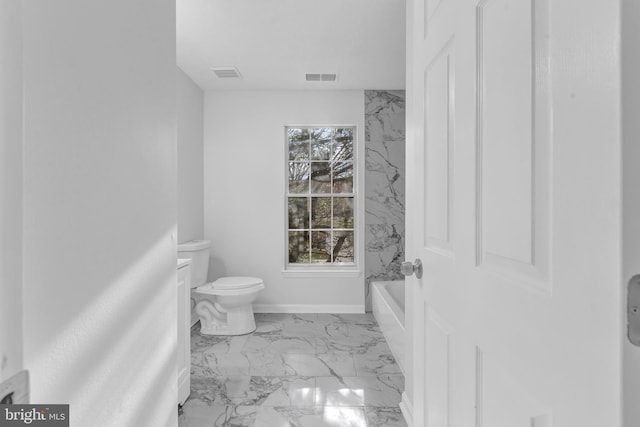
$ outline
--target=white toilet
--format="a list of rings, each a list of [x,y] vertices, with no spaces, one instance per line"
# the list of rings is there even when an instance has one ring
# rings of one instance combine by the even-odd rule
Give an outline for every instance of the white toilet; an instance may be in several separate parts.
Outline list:
[[[187,258],[192,260],[191,269],[191,282],[196,302],[195,309],[201,323],[201,333],[208,335],[241,335],[255,331],[256,327],[252,304],[260,290],[265,288],[261,278],[238,276],[220,278],[210,283],[206,283],[209,263],[210,241],[204,240],[195,240],[178,245],[178,258]]]

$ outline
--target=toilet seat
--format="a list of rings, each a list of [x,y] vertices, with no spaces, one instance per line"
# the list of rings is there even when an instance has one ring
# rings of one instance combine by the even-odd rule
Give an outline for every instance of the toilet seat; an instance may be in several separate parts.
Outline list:
[[[259,278],[253,277],[235,276],[230,277],[224,277],[220,278],[210,284],[216,289],[240,289],[257,286],[264,282]]]
[[[252,289],[260,286],[261,290],[264,286],[262,279],[254,277],[236,276],[232,276],[230,277],[223,277],[211,282],[197,288],[196,291],[205,294],[215,295],[220,294],[220,291],[240,291]]]

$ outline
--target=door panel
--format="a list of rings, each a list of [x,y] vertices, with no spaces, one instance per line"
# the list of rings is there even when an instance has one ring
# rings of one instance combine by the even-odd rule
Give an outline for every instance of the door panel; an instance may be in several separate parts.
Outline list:
[[[482,221],[479,233],[482,237],[483,256],[490,255],[527,264],[532,264],[533,225],[532,220],[532,180],[533,176],[532,147],[532,99],[531,28],[530,5],[526,2],[514,2],[513,8],[507,8],[508,0],[486,0],[478,6],[478,50],[479,64],[478,75],[480,86],[478,106],[480,122],[479,145],[482,155],[480,169]]]
[[[546,5],[544,1],[526,2],[514,2],[510,0],[484,0],[477,7],[477,121],[477,141],[478,163],[476,171],[478,224],[477,228],[478,250],[478,264],[550,292],[549,267],[549,158],[550,137],[548,128],[550,111]]]
[[[426,385],[426,395],[425,418],[428,426],[449,426],[449,410],[451,355],[450,338],[453,332],[450,327],[435,311],[430,309],[425,305],[426,318],[425,327],[425,341],[427,350],[426,357],[426,369],[425,376],[430,379]]]
[[[424,226],[425,234],[425,247],[451,256],[453,249],[452,245],[453,223],[452,211],[453,189],[452,185],[454,162],[454,147],[453,126],[455,122],[454,111],[454,69],[452,51],[452,41],[449,41],[443,50],[436,56],[427,69],[425,76],[425,113],[431,120],[425,122],[425,143],[424,160],[425,182],[425,222]]]
[[[479,418],[478,426],[505,427],[539,427],[549,419],[550,410],[539,403],[526,392],[514,379],[511,373],[506,370],[492,358],[484,354],[478,348],[479,368],[478,377],[480,381],[480,393],[478,400],[482,411]]]

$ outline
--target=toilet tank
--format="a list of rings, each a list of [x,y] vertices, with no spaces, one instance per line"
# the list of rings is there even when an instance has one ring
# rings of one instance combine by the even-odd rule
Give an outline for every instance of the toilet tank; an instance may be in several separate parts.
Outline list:
[[[178,258],[186,258],[192,260],[191,267],[191,287],[194,288],[206,284],[207,280],[209,259],[210,247],[211,242],[208,240],[193,240],[188,242],[182,243],[177,245]]]

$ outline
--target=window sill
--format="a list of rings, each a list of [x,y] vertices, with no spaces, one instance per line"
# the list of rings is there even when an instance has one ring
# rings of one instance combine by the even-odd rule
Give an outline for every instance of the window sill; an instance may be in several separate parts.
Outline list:
[[[337,269],[339,268],[331,269],[310,269],[305,268],[303,269],[283,269],[282,272],[283,276],[288,277],[344,277],[351,278],[360,277],[362,272],[358,269]]]

